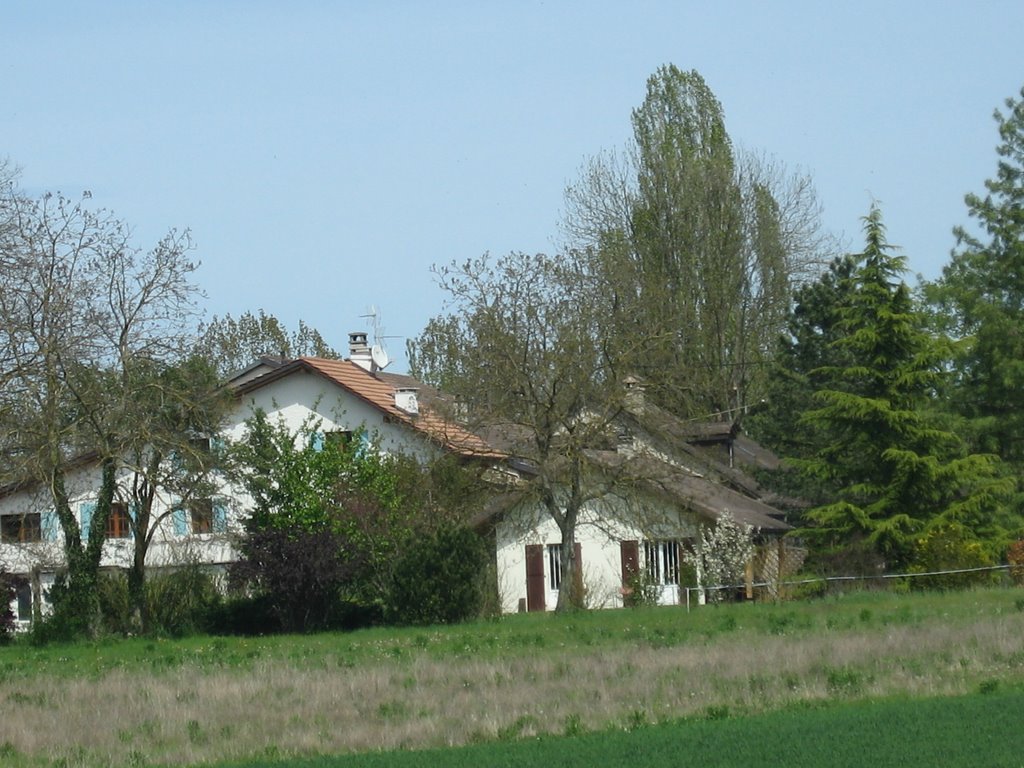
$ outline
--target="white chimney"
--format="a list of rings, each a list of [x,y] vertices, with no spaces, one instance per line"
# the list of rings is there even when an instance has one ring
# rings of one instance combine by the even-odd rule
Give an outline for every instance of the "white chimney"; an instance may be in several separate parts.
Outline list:
[[[406,387],[408,388],[397,388],[394,394],[396,407],[408,414],[413,416],[418,415],[419,411],[418,404],[418,388]]]
[[[349,335],[349,360],[367,371],[373,371],[373,362],[370,347],[367,342],[367,332],[351,332]]]
[[[623,381],[625,392],[625,404],[628,410],[643,412],[645,404],[645,383],[637,377],[633,376],[627,376]]]

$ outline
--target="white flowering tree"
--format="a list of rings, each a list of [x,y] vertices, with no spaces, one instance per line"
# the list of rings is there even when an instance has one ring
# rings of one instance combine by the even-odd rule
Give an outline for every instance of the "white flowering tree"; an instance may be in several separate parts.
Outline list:
[[[743,579],[746,566],[754,552],[753,536],[755,532],[753,526],[737,523],[729,513],[724,513],[713,526],[705,527],[701,531],[697,548],[686,554],[685,559],[696,571],[698,582],[703,588],[740,584]],[[705,594],[713,603],[722,600],[723,589],[711,589]]]

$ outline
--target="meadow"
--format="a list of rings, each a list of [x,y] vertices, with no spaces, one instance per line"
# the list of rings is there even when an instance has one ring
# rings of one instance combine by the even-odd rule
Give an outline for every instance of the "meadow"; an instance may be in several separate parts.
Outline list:
[[[679,607],[514,616],[466,625],[256,638],[198,637],[179,640],[130,639],[38,647],[19,642],[0,651],[0,760],[15,768],[97,768],[256,761],[261,765],[307,757],[382,750],[418,750],[465,745],[496,751],[487,764],[500,764],[499,751],[556,735],[598,740],[641,731],[644,739],[702,722],[718,728],[768,717],[805,717],[819,711],[863,711],[863,702],[910,701],[912,709],[929,700],[956,707],[984,706],[1004,695],[1019,713],[1024,679],[1024,591],[1009,587],[954,593],[859,593],[784,604],[737,604],[686,611]],[[966,716],[993,723],[987,714]]]

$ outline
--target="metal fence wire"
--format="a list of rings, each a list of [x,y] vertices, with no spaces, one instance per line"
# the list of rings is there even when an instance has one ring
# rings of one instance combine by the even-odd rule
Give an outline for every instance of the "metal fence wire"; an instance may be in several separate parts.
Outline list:
[[[1009,571],[1013,568],[1020,568],[1020,565],[1000,564],[1001,565],[923,572],[862,575],[849,575],[813,577],[795,580],[767,580],[755,582],[746,582],[738,584],[685,587],[687,612],[691,609],[692,593],[697,595],[697,603],[702,604],[706,601],[702,598],[710,592],[747,590],[760,588],[777,591],[781,588],[787,588],[815,584],[825,584],[833,582],[847,582],[907,579],[999,571]]]

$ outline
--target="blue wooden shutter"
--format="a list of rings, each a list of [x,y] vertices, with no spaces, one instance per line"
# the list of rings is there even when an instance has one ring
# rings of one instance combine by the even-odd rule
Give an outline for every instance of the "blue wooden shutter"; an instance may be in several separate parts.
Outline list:
[[[310,444],[313,450],[318,452],[323,450],[325,439],[325,434],[321,431],[317,431],[310,436]]]
[[[81,537],[83,541],[87,541],[89,537],[90,528],[93,515],[96,508],[97,502],[83,502],[80,507],[80,517]]]
[[[224,499],[214,499],[212,502],[212,522],[211,529],[213,533],[227,533],[227,506]]]
[[[59,534],[59,521],[55,509],[51,508],[43,511],[41,515],[41,536],[44,541],[57,541]]]
[[[172,516],[175,536],[185,536],[188,532],[188,523],[187,510],[182,507],[178,507],[173,511]]]

